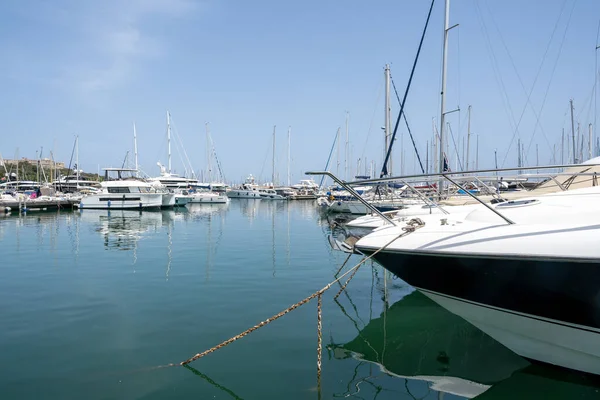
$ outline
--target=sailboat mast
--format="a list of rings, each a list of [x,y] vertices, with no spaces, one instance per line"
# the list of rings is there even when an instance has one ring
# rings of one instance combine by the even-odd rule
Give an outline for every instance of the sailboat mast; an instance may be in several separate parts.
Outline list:
[[[346,112],[345,126],[346,132],[345,154],[345,179],[349,181],[348,172],[349,151],[349,112]]]
[[[336,170],[336,175],[339,176],[340,160],[340,132],[341,128],[339,126],[336,134],[337,140],[337,148],[336,163],[337,161]]]
[[[471,105],[469,105],[468,108],[468,116],[467,137],[466,158],[466,170],[469,171],[469,156],[470,146],[471,126]]]
[[[134,153],[135,163],[136,177],[140,178],[139,177],[138,156],[137,139],[137,135],[135,121],[133,124],[134,144]]]
[[[76,137],[76,167],[77,165],[76,174],[76,187],[78,190],[79,186],[79,173],[80,169],[79,160],[79,145],[78,134]]]
[[[172,171],[171,158],[171,133],[170,118],[170,114],[168,110],[167,113],[167,133],[168,153],[168,171],[169,175]]]
[[[562,129],[561,142],[561,165],[564,165],[564,128]]]
[[[445,138],[445,111],[447,66],[448,38],[449,26],[449,22],[450,0],[445,0],[445,6],[444,29],[442,63],[441,95],[440,120],[440,128],[439,135],[440,139],[439,156],[439,172],[444,173],[445,156],[444,158]],[[440,196],[442,192],[444,183],[443,178],[440,178],[438,189]]]
[[[589,127],[589,158],[587,159],[591,159],[593,156],[592,152],[593,136],[592,124],[590,122]]]
[[[275,141],[276,137],[276,125],[274,125],[273,132],[273,145],[272,164],[272,183],[271,181],[273,188],[275,185],[275,151],[276,145]]]
[[[390,67],[387,63],[384,70],[385,86],[385,112],[384,116],[385,120],[384,131],[385,135],[384,156],[384,161],[387,154],[390,143],[389,143],[392,134],[391,129],[391,117],[390,94]],[[388,165],[388,173],[391,177],[392,173],[392,157],[389,158]]]
[[[479,170],[479,135],[477,135],[476,138],[476,159],[475,170]]]
[[[206,154],[207,160],[206,173],[203,180],[204,180],[209,183],[212,182],[212,170],[210,150],[210,144],[209,123],[207,122],[205,123],[206,145]]]
[[[572,134],[573,154],[573,163],[575,164],[577,163],[576,154],[575,132],[574,122],[574,118],[573,113],[574,113],[573,106],[573,99],[571,99],[570,102],[571,123],[572,127]]]
[[[290,170],[291,158],[291,126],[289,126],[288,129],[288,156],[287,175],[287,186],[291,186],[291,174]]]

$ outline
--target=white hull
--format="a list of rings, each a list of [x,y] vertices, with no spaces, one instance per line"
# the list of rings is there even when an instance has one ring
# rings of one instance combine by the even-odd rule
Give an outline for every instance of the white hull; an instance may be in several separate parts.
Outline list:
[[[163,193],[162,196],[162,206],[163,208],[167,208],[174,207],[176,201],[175,194],[171,193]]]
[[[190,203],[194,203],[205,204],[205,203],[212,204],[224,204],[229,202],[229,198],[225,195],[220,195],[212,193],[208,194],[204,193],[196,194],[191,196]]]
[[[261,197],[258,191],[250,190],[240,190],[234,189],[227,192],[227,197],[232,198],[243,198],[260,199]]]
[[[524,357],[595,374],[600,374],[600,330],[545,318],[526,314],[466,301],[426,290],[418,289],[424,294],[444,308],[466,320],[514,352]]]
[[[175,197],[175,206],[184,206],[189,203],[192,199],[191,196],[187,195],[182,195],[176,194]]]
[[[161,207],[163,203],[163,194],[159,193],[136,193],[114,194],[103,193],[101,194],[93,194],[82,197],[79,208],[84,209],[133,209],[156,208]]]
[[[286,197],[276,194],[274,194],[260,193],[260,198],[266,200],[286,200]]]

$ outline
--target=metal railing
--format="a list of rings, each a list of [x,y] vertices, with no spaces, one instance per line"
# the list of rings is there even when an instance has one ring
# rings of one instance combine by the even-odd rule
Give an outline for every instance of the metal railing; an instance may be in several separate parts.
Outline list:
[[[566,164],[562,165],[508,168],[496,169],[487,169],[468,171],[463,171],[409,175],[401,176],[360,180],[347,182],[342,180],[329,171],[309,171],[305,173],[308,175],[323,175],[328,176],[335,182],[341,186],[359,201],[375,214],[382,218],[387,223],[394,225],[397,224],[385,215],[356,192],[351,186],[360,185],[385,184],[391,182],[400,182],[407,186],[408,189],[415,193],[427,204],[430,200],[410,184],[407,180],[412,180],[429,181],[425,178],[438,177],[444,179],[461,189],[469,196],[504,220],[508,224],[516,223],[507,217],[462,186],[457,182],[460,180],[476,180],[483,183],[481,179],[486,179],[472,175],[487,173],[496,173],[512,171],[539,170],[557,170],[567,168],[577,168],[587,170],[600,164]],[[554,181],[561,190],[568,190],[555,178],[558,176],[572,176],[573,179],[579,176],[596,176],[596,172],[580,172],[575,171],[567,173],[563,172],[558,172],[550,174],[536,174],[537,177],[544,177]],[[530,177],[533,175],[527,174],[519,177]],[[448,212],[442,208],[438,206],[446,215]],[[499,182],[498,176],[485,178],[494,178]]]

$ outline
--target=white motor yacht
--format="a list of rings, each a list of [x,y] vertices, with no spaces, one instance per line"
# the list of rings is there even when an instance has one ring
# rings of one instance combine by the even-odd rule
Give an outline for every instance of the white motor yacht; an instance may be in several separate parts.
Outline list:
[[[258,189],[258,185],[255,184],[255,179],[251,173],[246,179],[245,183],[238,187],[230,189],[226,193],[229,198],[242,198],[261,199],[260,193]]]
[[[191,198],[189,202],[192,203],[202,203],[217,204],[221,204],[228,203],[229,199],[226,195],[213,192],[209,191],[203,191],[190,194]]]
[[[85,209],[136,209],[159,208],[163,206],[163,193],[157,192],[154,186],[149,183],[135,178],[123,179],[123,173],[136,173],[135,169],[111,168],[105,168],[105,180],[100,183],[99,193],[91,193],[82,197],[78,208]],[[109,179],[109,173],[117,173],[117,179],[113,180]]]

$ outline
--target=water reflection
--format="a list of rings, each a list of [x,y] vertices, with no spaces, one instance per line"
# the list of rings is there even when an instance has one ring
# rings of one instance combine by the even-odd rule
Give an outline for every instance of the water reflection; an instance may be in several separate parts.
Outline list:
[[[143,237],[145,233],[158,230],[163,225],[163,212],[157,212],[132,211],[124,210],[86,210],[80,212],[81,221],[92,225],[94,230],[102,236],[104,240],[104,245],[107,249],[128,250],[135,250],[138,241]]]
[[[355,338],[345,343],[332,342],[328,348],[334,358],[339,359],[353,358],[359,361],[344,393],[335,394],[340,397],[354,396],[360,388],[362,398],[370,398],[369,393],[375,396],[387,387],[373,383],[383,375],[396,377],[403,381],[401,392],[411,398],[437,398],[444,393],[464,398],[491,399],[522,398],[592,398],[599,395],[600,383],[597,378],[575,372],[558,371],[547,366],[532,365],[462,319],[448,312],[415,290],[388,308],[384,307],[379,316],[369,318],[368,323],[359,328],[361,324],[339,303],[340,310],[353,321],[356,331]],[[373,374],[373,364],[378,366],[381,372]]]
[[[210,218],[211,216],[220,215],[225,215],[229,207],[229,203],[221,204],[205,204],[191,203],[181,210],[186,210],[185,220],[201,220]]]

